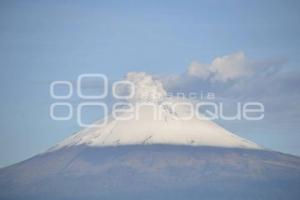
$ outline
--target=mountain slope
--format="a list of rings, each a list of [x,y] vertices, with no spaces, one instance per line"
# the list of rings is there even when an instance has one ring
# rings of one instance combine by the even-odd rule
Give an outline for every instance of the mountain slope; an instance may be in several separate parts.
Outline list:
[[[79,146],[61,149],[43,154],[18,164],[0,170],[0,199],[132,199],[164,199],[168,198],[181,199],[299,199],[300,193],[300,159],[297,157],[270,151],[239,148],[208,147],[168,145],[127,145],[129,146],[105,147],[99,147]]]
[[[190,110],[186,100],[179,100],[175,98],[165,98],[165,92],[160,83],[143,74],[128,76],[137,86],[132,109],[132,113],[123,112],[117,116],[111,116],[103,126],[99,126],[103,121],[96,122],[97,127],[91,127],[83,130],[63,141],[44,153],[27,160],[5,168],[0,169],[0,199],[11,200],[58,200],[141,199],[263,199],[300,199],[300,158],[293,156],[266,150],[254,143],[231,133],[211,121],[201,120],[195,115],[189,116]],[[144,98],[150,94],[160,98]],[[139,107],[140,103],[149,105]],[[118,117],[127,118],[123,121]],[[159,113],[158,117],[152,113]]]

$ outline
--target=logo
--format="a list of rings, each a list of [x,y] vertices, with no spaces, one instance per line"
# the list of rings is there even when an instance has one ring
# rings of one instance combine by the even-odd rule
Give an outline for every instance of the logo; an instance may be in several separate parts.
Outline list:
[[[236,112],[230,115],[224,111],[224,103],[220,102],[214,102],[215,94],[210,92],[205,95],[201,92],[199,96],[195,93],[188,94],[180,93],[169,93],[164,97],[159,97],[164,99],[155,99],[155,102],[151,101],[151,97],[147,96],[142,98],[135,102],[136,94],[142,92],[137,90],[136,85],[130,81],[126,80],[113,82],[112,87],[109,89],[108,77],[104,74],[82,74],[78,76],[75,85],[70,81],[53,81],[50,85],[50,97],[56,101],[50,105],[50,116],[52,120],[63,121],[70,120],[76,117],[77,124],[81,127],[101,127],[108,122],[109,109],[105,99],[110,93],[113,98],[117,100],[112,106],[112,117],[117,120],[136,120],[140,119],[140,109],[151,108],[153,112],[153,120],[163,120],[163,110],[173,113],[177,110],[184,110],[184,115],[179,115],[173,120],[190,120],[195,117],[200,120],[250,120],[252,121],[264,119],[264,105],[259,102],[244,102],[246,103],[237,102],[234,109]],[[86,123],[83,116],[84,111],[92,108],[101,110],[104,116],[102,120],[96,123]],[[95,94],[86,93],[84,85],[89,82],[95,82],[99,93]],[[81,102],[75,106],[70,103],[73,96],[79,98]],[[168,102],[169,98],[178,99],[185,99],[185,101],[176,101]],[[60,88],[64,88],[63,94],[61,94]],[[64,110],[63,114],[58,114],[60,110]],[[196,103],[197,97],[200,97],[200,100]],[[141,101],[141,99],[147,99],[147,101]],[[156,95],[152,93],[150,95]]]

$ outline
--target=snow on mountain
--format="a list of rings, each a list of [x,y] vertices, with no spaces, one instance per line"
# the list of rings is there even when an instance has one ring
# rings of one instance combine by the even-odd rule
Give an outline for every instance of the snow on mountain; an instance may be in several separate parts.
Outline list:
[[[104,120],[94,123],[92,127],[85,129],[70,137],[53,147],[50,151],[72,146],[77,145],[102,146],[130,145],[135,144],[166,144],[183,145],[228,147],[245,148],[262,149],[259,145],[238,136],[228,131],[211,121],[200,119],[195,115],[191,115],[190,107],[185,105],[190,101],[182,99],[166,98],[167,94],[162,85],[159,81],[155,80],[151,76],[144,73],[136,73],[132,72],[127,75],[126,80],[131,81],[135,86],[135,93],[130,101],[133,105],[128,112],[118,113],[118,117],[108,116],[106,125],[100,126]]]

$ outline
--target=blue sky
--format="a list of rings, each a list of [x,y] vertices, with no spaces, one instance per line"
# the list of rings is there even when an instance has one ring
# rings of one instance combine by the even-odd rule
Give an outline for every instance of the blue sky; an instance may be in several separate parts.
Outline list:
[[[54,101],[49,97],[49,83],[54,80],[76,80],[77,76],[83,73],[103,73],[108,75],[111,80],[118,80],[129,71],[142,71],[160,76],[167,76],[174,74],[184,78],[191,62],[209,63],[217,57],[228,55],[238,52],[244,52],[248,59],[276,68],[280,68],[280,72],[258,79],[253,79],[260,76],[260,68],[256,69],[255,76],[242,81],[245,87],[237,93],[229,93],[228,98],[232,99],[245,96],[250,99],[263,99],[266,103],[266,119],[258,123],[236,122],[222,124],[227,128],[245,137],[265,146],[276,150],[300,155],[300,127],[298,99],[299,94],[300,30],[300,4],[296,1],[104,1],[0,1],[0,89],[1,93],[0,116],[0,165],[8,165],[42,152],[57,142],[79,129],[74,120],[67,122],[52,121],[49,116],[49,104]],[[192,78],[181,87],[175,86],[171,89],[182,88],[189,91],[193,88],[201,89],[207,86],[203,81]],[[217,91],[226,90],[220,84],[214,87]],[[242,83],[239,79],[236,84]],[[287,102],[287,106],[282,103]]]

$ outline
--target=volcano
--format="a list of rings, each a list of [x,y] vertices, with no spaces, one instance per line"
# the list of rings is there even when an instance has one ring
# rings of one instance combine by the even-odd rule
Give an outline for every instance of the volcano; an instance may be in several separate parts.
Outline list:
[[[104,125],[102,120],[94,123],[92,127],[83,130],[69,137],[43,153],[24,161],[8,167],[0,169],[0,198],[9,200],[28,199],[60,200],[65,199],[79,200],[84,199],[227,199],[300,199],[300,158],[298,157],[268,150],[255,143],[240,137],[228,131],[211,121],[201,120],[195,116],[189,117],[189,109],[183,106],[173,106],[182,105],[187,101],[170,98],[160,99],[166,95],[161,84],[145,74],[129,74],[128,78],[135,84],[135,102],[131,114],[127,112],[120,114],[122,118],[108,117]],[[156,98],[149,99],[144,97],[154,93]],[[153,117],[155,112],[160,113],[160,120]],[[137,105],[141,102],[146,103],[141,108]],[[132,113],[138,114],[138,117],[132,117]]]

